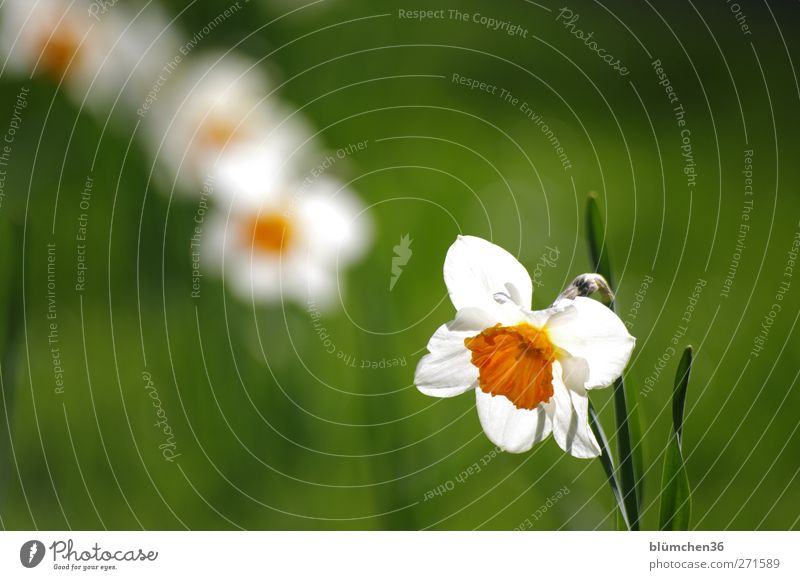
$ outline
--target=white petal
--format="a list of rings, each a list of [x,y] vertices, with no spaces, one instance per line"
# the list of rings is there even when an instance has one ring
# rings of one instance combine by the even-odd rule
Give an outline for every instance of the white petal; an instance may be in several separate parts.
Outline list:
[[[629,334],[624,324],[613,311],[595,300],[579,297],[572,301],[573,308],[567,308],[561,312],[553,315],[547,322],[547,328],[554,344],[571,355],[585,360],[588,367],[588,371],[584,387],[588,389],[606,387],[622,374],[629,360],[635,344],[635,338]],[[562,306],[565,301],[561,301],[558,306]]]
[[[354,261],[362,255],[368,245],[372,229],[368,214],[358,198],[346,187],[331,179],[322,178],[315,181],[310,187],[299,190],[294,201],[298,222],[303,229],[310,251],[316,256],[337,262],[341,265]]]
[[[569,309],[573,309],[571,301],[562,301],[546,309],[533,311],[534,310],[525,310],[524,313],[525,321],[538,328],[546,327],[549,320],[555,315],[563,312]]]
[[[252,301],[261,302],[276,302],[280,301],[283,284],[280,263],[278,259],[271,257],[258,257],[251,262],[248,257],[241,255],[228,255],[225,272],[225,282],[247,303]]]
[[[281,270],[281,283],[284,296],[288,297],[301,304],[313,304],[324,312],[336,309],[341,305],[341,299],[340,290],[344,283],[338,279],[336,271],[329,266],[307,258],[303,256],[293,255],[288,255],[282,259]]]
[[[589,369],[588,364],[585,359],[567,354],[561,356],[558,360],[563,372],[562,376],[564,384],[568,387],[579,392],[585,390],[589,375]]]
[[[475,307],[490,309],[496,302],[494,296],[499,293],[509,296],[518,306],[530,310],[532,294],[532,281],[526,269],[507,251],[483,239],[471,236],[459,236],[448,251],[444,267],[444,276],[450,297],[456,309]]]
[[[216,192],[220,192],[224,204],[234,203],[236,208],[246,207],[252,211],[258,211],[262,202],[268,199],[274,199],[284,193],[280,187],[284,174],[288,171],[285,161],[286,152],[277,147],[273,148],[251,143],[241,144],[232,143],[222,151],[208,155],[204,164],[208,169]]]
[[[552,422],[553,435],[560,447],[569,454],[579,458],[592,458],[600,455],[601,451],[588,422],[588,398],[585,390],[574,390],[566,387],[563,380],[561,365],[557,360],[553,365],[553,380],[554,396],[545,406],[548,415]]]
[[[541,404],[535,409],[519,409],[506,397],[502,395],[492,395],[476,388],[476,403],[480,422],[488,438],[499,447],[505,451],[513,453],[519,453],[527,451],[535,444],[546,438],[551,432],[551,422]]]
[[[471,362],[471,353],[464,343],[465,339],[476,335],[486,328],[493,325],[494,321],[487,313],[475,308],[461,309],[453,321],[441,326],[433,335],[427,347],[430,353],[421,358],[416,370],[415,384],[423,394],[439,397],[453,397],[476,387],[479,371]]]

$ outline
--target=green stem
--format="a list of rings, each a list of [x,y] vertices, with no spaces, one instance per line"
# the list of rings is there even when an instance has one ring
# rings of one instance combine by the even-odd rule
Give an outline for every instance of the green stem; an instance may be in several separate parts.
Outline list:
[[[631,528],[626,506],[620,487],[608,440],[603,430],[595,409],[590,401],[589,404],[589,412],[590,426],[597,440],[601,447],[602,452],[599,458],[605,472],[618,507],[627,528]]]
[[[6,265],[3,293],[0,304],[5,297],[5,312],[2,321],[5,330],[0,343],[0,402],[3,408],[3,419],[7,419],[5,433],[8,437],[8,446],[3,446],[8,452],[8,460],[3,459],[0,474],[0,503],[6,504],[2,500],[5,494],[12,468],[12,441],[11,436],[15,406],[17,353],[18,339],[22,325],[21,289],[22,261],[22,229],[16,222],[10,221],[4,236],[3,261]]]
[[[636,487],[637,483],[632,448],[627,399],[622,376],[614,384],[614,396],[616,423],[616,435],[619,457],[619,481],[622,491],[622,496],[628,515],[629,530],[639,530],[639,508]],[[613,292],[616,286],[608,253],[605,247],[605,228],[602,221],[596,194],[592,193],[587,200],[587,232],[592,263],[596,272],[604,277]],[[615,300],[607,306],[616,312]]]
[[[619,472],[623,491],[623,499],[629,518],[629,530],[639,531],[639,506],[636,489],[636,480],[631,442],[630,427],[628,419],[628,408],[623,379],[619,378],[614,384],[614,397],[617,432],[618,449],[620,460]]]

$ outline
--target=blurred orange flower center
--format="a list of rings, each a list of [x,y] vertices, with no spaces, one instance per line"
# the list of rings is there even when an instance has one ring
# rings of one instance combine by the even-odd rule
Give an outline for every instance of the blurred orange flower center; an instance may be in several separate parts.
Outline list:
[[[555,348],[551,342],[545,329],[535,327],[525,322],[514,326],[503,326],[499,324],[485,330],[474,337],[465,339],[464,344],[472,352],[471,363],[479,369],[479,386],[484,392],[494,395],[505,395],[518,409],[534,409],[541,403],[549,401],[553,395],[552,372],[552,363],[555,357]]]
[[[200,130],[198,138],[202,145],[210,147],[214,149],[221,149],[238,138],[241,131],[239,125],[230,119],[211,114],[205,122]]]
[[[281,214],[276,213],[258,215],[251,220],[247,229],[247,245],[252,244],[253,249],[264,253],[279,254],[285,251],[293,236],[291,224],[288,219]]]
[[[78,59],[81,40],[75,32],[63,23],[49,36],[42,40],[40,52],[40,63],[43,69],[52,75],[56,80],[60,80],[67,71],[72,63]]]

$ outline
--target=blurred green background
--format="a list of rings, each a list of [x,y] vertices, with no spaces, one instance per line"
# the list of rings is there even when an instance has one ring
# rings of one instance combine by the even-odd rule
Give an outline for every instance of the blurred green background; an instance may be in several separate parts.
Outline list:
[[[2,207],[2,412],[0,416],[0,514],[3,528],[234,529],[614,529],[614,504],[599,463],[567,457],[551,439],[523,455],[497,454],[481,431],[471,395],[441,401],[423,396],[413,387],[413,371],[433,330],[454,315],[440,273],[446,250],[459,232],[486,237],[511,250],[532,272],[553,247],[559,259],[538,269],[534,307],[546,307],[573,276],[589,270],[583,221],[586,194],[596,190],[607,219],[608,247],[617,277],[619,313],[639,341],[627,377],[638,396],[647,477],[643,525],[656,527],[663,452],[670,428],[670,394],[678,358],[669,347],[696,346],[696,361],[688,398],[684,450],[694,491],[693,527],[700,529],[797,529],[800,504],[798,409],[800,270],[785,276],[799,224],[798,163],[797,4],[741,2],[749,35],[726,2],[572,3],[578,24],[631,71],[626,77],[615,72],[556,19],[561,5],[519,1],[441,3],[429,8],[457,8],[471,18],[420,21],[398,18],[398,11],[429,7],[419,2],[324,1],[282,16],[302,3],[250,2],[202,41],[202,49],[233,47],[259,60],[283,83],[277,94],[307,115],[330,151],[366,140],[369,146],[330,169],[358,191],[375,221],[375,240],[366,258],[340,278],[346,286],[342,307],[321,319],[341,358],[326,351],[303,305],[254,306],[240,302],[215,277],[204,278],[202,298],[192,300],[189,242],[196,203],[184,197],[169,198],[150,177],[152,158],[134,137],[135,120],[116,112],[108,121],[78,108],[46,80],[1,76],[0,126],[7,125],[20,87],[30,87],[29,104],[14,143]],[[56,243],[56,299],[64,390],[56,393],[48,338],[47,243]],[[694,188],[687,186],[680,129],[651,63],[659,58],[686,112],[697,176]],[[163,2],[181,34],[189,38],[228,5],[224,2]],[[89,174],[95,179],[90,212],[86,291],[74,291],[80,193]],[[179,459],[164,461],[143,371],[149,372],[174,432]],[[389,291],[392,248],[409,233],[414,254],[394,289]],[[523,101],[543,117],[571,161],[566,170],[543,131],[519,109]],[[453,73],[495,85],[519,98],[518,104],[452,82]],[[753,150],[753,209],[743,221],[745,150]],[[528,32],[515,37],[471,21],[475,12],[518,25]],[[609,390],[591,393],[608,433],[613,436],[613,407]],[[721,295],[737,249],[741,223],[749,224],[728,296]],[[775,302],[781,305],[758,356],[752,348]],[[688,325],[681,321],[699,279],[705,282]],[[399,358],[402,366],[360,369],[362,362]],[[548,499],[566,486],[569,493],[535,516]],[[635,294],[652,278],[637,311]],[[775,299],[782,282],[790,283],[782,300]]]

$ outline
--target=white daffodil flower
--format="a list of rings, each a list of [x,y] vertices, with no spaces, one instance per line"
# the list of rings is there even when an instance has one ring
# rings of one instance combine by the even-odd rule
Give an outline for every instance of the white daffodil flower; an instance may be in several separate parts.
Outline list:
[[[415,383],[423,394],[439,397],[450,397],[475,390],[480,422],[489,439],[505,451],[518,453],[526,451],[552,433],[559,446],[575,457],[588,458],[600,455],[601,451],[588,423],[588,390],[606,387],[621,375],[631,356],[635,340],[615,313],[597,301],[588,298],[560,299],[547,310],[531,311],[532,283],[528,272],[509,252],[478,237],[460,236],[448,251],[444,267],[444,276],[451,300],[457,311],[455,319],[439,328],[428,343],[429,353],[422,358],[416,370]]]
[[[359,258],[366,248],[371,234],[370,221],[361,203],[355,195],[335,181],[328,179],[318,179],[303,190],[283,185],[277,188],[282,194],[265,195],[260,201],[249,195],[236,198],[230,204],[230,212],[219,208],[208,220],[208,228],[203,234],[202,261],[206,260],[243,299],[264,302],[278,301],[282,297],[306,304],[310,299],[320,308],[330,307],[339,292],[338,271]]]
[[[261,168],[257,180],[248,175],[240,178],[261,188],[289,177],[295,150],[308,140],[304,124],[297,115],[290,115],[273,96],[269,98],[270,84],[260,65],[245,58],[233,55],[206,54],[182,65],[169,80],[146,116],[146,132],[156,156],[183,192],[197,196],[201,184],[210,177],[215,178],[218,168],[235,168],[243,163],[251,169]]]
[[[7,0],[1,5],[0,45],[9,69],[21,74],[47,76],[55,83],[61,83],[77,104],[85,102],[93,108],[110,105],[121,91],[130,72],[130,62],[126,59],[127,49],[118,41],[124,27],[119,19],[112,15],[101,23],[89,16],[86,3],[81,1],[53,0]]]

